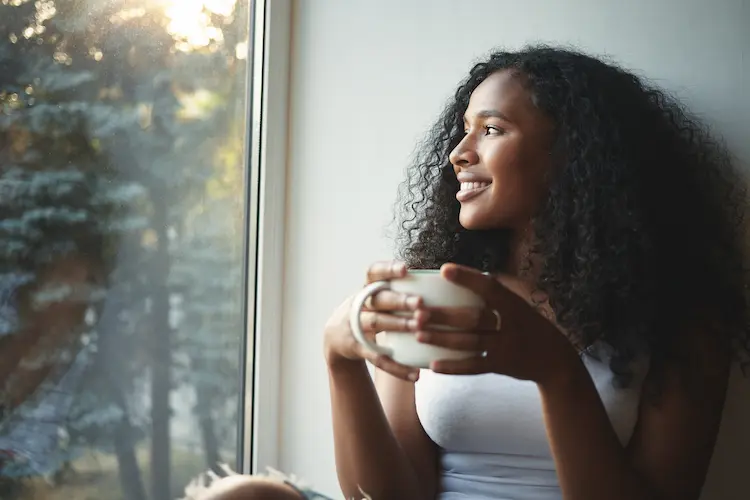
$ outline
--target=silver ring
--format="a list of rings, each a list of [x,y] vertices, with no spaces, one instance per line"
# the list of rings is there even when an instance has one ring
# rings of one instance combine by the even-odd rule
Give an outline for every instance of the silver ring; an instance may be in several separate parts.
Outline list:
[[[500,331],[502,326],[502,317],[500,313],[496,309],[492,309],[491,311],[495,317],[496,318],[495,331]]]

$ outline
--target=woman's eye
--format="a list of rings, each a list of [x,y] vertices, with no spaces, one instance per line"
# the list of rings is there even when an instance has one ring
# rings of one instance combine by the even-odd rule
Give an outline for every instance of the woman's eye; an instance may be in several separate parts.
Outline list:
[[[502,135],[506,132],[504,130],[498,127],[489,125],[484,127],[485,129],[485,135]]]
[[[501,135],[505,134],[505,130],[496,126],[487,125],[483,127],[485,134],[483,135]],[[467,128],[463,130],[464,135],[471,134],[471,129]]]

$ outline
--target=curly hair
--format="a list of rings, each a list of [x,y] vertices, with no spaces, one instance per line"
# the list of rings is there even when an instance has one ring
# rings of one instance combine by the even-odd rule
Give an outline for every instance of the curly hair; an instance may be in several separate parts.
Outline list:
[[[535,106],[555,124],[548,197],[531,221],[534,240],[529,253],[541,261],[533,277],[535,288],[546,296],[558,322],[577,346],[589,346],[601,339],[613,348],[610,367],[618,384],[627,385],[631,379],[630,362],[644,349],[650,354],[652,371],[658,372],[679,350],[674,348],[686,326],[697,321],[724,337],[742,362],[749,350],[743,228],[747,197],[745,183],[722,142],[716,138],[672,96],[618,66],[573,50],[533,45],[516,52],[500,51],[474,66],[422,144],[399,194],[399,256],[412,268],[434,268],[451,261],[494,273],[507,270],[511,234],[509,229],[470,231],[459,226],[458,183],[448,156],[463,137],[463,117],[473,91],[488,76],[500,70],[511,70],[529,91]]]

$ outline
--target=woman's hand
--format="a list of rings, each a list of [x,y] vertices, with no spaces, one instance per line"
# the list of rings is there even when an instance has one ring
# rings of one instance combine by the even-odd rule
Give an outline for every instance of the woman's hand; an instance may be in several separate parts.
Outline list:
[[[580,362],[576,350],[559,328],[541,314],[524,299],[500,283],[497,279],[470,268],[453,264],[447,264],[442,267],[443,277],[480,295],[485,301],[486,309],[479,314],[468,314],[464,311],[446,309],[429,311],[432,322],[466,330],[457,332],[433,331],[419,331],[417,337],[420,342],[455,349],[481,352],[483,355],[461,360],[446,360],[434,362],[430,367],[433,371],[448,374],[469,374],[496,373],[543,384],[567,372],[569,368]]]
[[[416,381],[419,375],[418,369],[399,364],[388,357],[373,353],[355,339],[350,328],[349,318],[353,297],[350,297],[337,308],[327,322],[325,328],[324,343],[325,357],[330,368],[347,362],[367,360],[380,369],[404,380]],[[409,296],[388,290],[384,290],[372,296],[362,311],[360,316],[363,332],[373,340],[377,332],[389,330],[396,331],[416,331],[424,328],[429,313],[421,309],[423,300],[417,296]],[[406,266],[399,262],[380,262],[371,266],[367,273],[367,283],[404,277],[407,272]],[[408,312],[408,316],[395,316],[394,312]]]

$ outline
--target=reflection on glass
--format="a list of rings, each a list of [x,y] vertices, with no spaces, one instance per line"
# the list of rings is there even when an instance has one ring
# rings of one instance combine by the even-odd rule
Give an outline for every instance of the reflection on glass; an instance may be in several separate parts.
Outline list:
[[[0,499],[86,499],[165,500],[179,497],[192,476],[223,461],[235,467],[244,316],[242,250],[244,237],[245,119],[249,0],[0,0]]]

